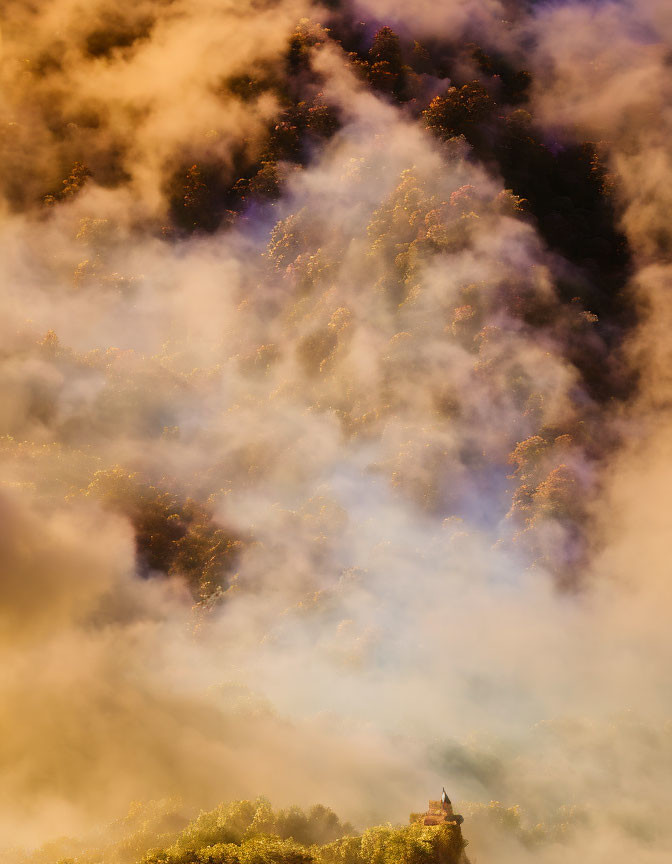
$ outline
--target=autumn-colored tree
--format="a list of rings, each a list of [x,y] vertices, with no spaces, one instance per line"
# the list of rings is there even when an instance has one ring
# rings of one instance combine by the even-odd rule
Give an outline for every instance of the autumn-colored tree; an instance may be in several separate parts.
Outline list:
[[[384,92],[393,93],[399,96],[402,90],[404,81],[404,70],[399,37],[389,27],[384,26],[375,34],[372,45],[368,53],[368,79],[375,88]]]
[[[62,194],[63,198],[72,197],[81,191],[88,179],[92,174],[84,162],[75,162],[72,170],[69,176],[63,182],[63,187]]]
[[[44,199],[45,204],[52,205],[60,201],[65,201],[73,198],[82,190],[87,181],[92,175],[92,173],[85,163],[77,161],[74,164],[67,178],[62,181],[62,189],[55,193],[46,195]]]
[[[423,114],[426,125],[434,131],[441,137],[445,139],[463,134],[468,137],[483,120],[487,118],[495,105],[484,86],[477,80],[465,84],[460,88],[452,86],[443,94],[435,97]]]
[[[372,45],[369,51],[369,59],[371,64],[382,63],[386,63],[391,73],[396,75],[400,73],[402,69],[402,57],[399,37],[388,26],[384,26],[375,34]]]
[[[308,109],[306,121],[307,128],[312,133],[323,138],[329,138],[336,132],[339,126],[339,120],[336,111],[331,107],[323,103],[317,103]]]
[[[240,539],[227,529],[214,523],[211,516],[204,507],[191,500],[182,501],[174,494],[144,482],[138,474],[125,472],[120,466],[112,469],[96,471],[85,495],[98,498],[107,506],[126,516],[134,526],[139,565],[148,572],[156,571],[165,573],[185,580],[197,598],[205,599],[226,585],[228,577],[242,546]]]

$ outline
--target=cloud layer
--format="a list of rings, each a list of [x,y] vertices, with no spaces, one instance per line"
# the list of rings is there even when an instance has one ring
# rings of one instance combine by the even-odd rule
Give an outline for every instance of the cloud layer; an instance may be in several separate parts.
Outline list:
[[[529,107],[552,148],[601,141],[634,267],[628,290],[640,308],[640,322],[621,349],[594,314],[562,293],[576,270],[547,244],[524,203],[461,137],[439,142],[414,115],[364,84],[344,51],[318,23],[336,14],[297,3],[140,2],[132,11],[107,2],[80,6],[59,0],[40,9],[15,1],[2,14],[2,352],[0,356],[2,651],[0,846],[35,846],[59,834],[81,834],[122,814],[131,800],[181,795],[187,808],[263,792],[279,804],[324,802],[358,824],[404,817],[445,781],[453,797],[473,801],[465,831],[477,856],[497,860],[663,860],[672,842],[663,817],[670,805],[667,605],[668,356],[668,59],[672,30],[663,3],[536,6],[532,12],[482,1],[408,10],[383,1],[356,5],[371,29],[389,21],[412,40],[480,38],[529,68],[534,77]],[[249,203],[217,231],[164,232],[176,203],[201,193],[197,174],[176,194],[171,184],[192,165],[217,166],[218,183],[231,183],[289,129],[287,104],[338,116],[339,131],[301,144],[300,159],[279,159],[280,195]],[[585,359],[638,374],[639,388],[628,400],[601,398],[587,377]],[[521,824],[477,802],[523,806]],[[524,832],[537,821],[547,826],[539,843]]]

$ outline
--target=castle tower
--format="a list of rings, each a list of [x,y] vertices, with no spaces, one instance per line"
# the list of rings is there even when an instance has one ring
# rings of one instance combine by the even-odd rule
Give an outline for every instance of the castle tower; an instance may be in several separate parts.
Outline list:
[[[445,787],[443,787],[441,798],[440,800],[442,809],[445,813],[452,816],[453,814],[452,804],[446,792]]]
[[[460,825],[464,821],[462,816],[454,813],[452,804],[444,787],[440,800],[430,800],[427,813],[413,813],[410,817],[410,822],[419,822],[426,826],[436,826],[452,824]]]

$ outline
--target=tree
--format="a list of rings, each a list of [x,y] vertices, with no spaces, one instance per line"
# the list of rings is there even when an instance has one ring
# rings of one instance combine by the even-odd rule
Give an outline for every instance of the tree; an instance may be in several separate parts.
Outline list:
[[[486,89],[480,82],[475,80],[460,87],[450,87],[445,93],[434,98],[428,107],[423,113],[426,125],[442,138],[446,139],[463,134],[468,138],[476,126],[484,120],[492,110],[494,105]]]
[[[387,63],[391,72],[396,75],[402,71],[402,58],[399,37],[389,27],[384,26],[375,34],[372,45],[369,51],[369,59],[371,64],[382,63]]]
[[[76,161],[73,166],[67,178],[62,181],[62,189],[55,193],[46,195],[44,199],[45,204],[49,205],[53,205],[59,201],[66,201],[76,196],[83,188],[87,181],[92,175],[92,173],[84,162]]]
[[[394,93],[399,96],[403,87],[404,79],[404,70],[399,38],[389,27],[383,27],[376,34],[368,54],[369,60],[368,78],[375,88],[384,92]]]

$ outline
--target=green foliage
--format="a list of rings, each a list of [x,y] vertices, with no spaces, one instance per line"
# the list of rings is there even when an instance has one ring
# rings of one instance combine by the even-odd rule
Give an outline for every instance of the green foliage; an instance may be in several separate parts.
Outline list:
[[[458,825],[428,827],[417,823],[400,827],[387,825],[370,828],[360,836],[352,836],[352,827],[341,822],[333,811],[321,805],[316,805],[306,811],[296,806],[273,812],[268,800],[261,798],[254,801],[241,801],[221,805],[211,811],[202,813],[180,833],[168,848],[152,850],[143,857],[141,864],[458,864],[465,845]]]
[[[587,825],[588,821],[587,813],[579,808],[560,807],[547,822],[532,824],[525,819],[525,815],[519,806],[506,806],[498,801],[492,801],[488,804],[472,804],[469,808],[469,819],[478,829],[487,826],[494,829],[502,836],[510,835],[516,838],[522,846],[532,850],[544,844],[553,844],[566,842],[577,827]]]
[[[254,801],[244,800],[218,806],[214,810],[202,813],[183,830],[168,848],[152,850],[143,857],[142,864],[313,864],[320,860],[320,846],[333,847],[352,831],[351,826],[341,822],[333,811],[321,805],[314,806],[307,812],[298,807],[291,807],[287,810],[273,811],[269,802],[262,797]],[[350,859],[342,858],[343,864],[351,864]],[[357,838],[346,838],[357,843]]]
[[[362,835],[360,857],[362,864],[456,864],[465,845],[458,825],[425,826],[416,822],[404,827],[380,826],[369,829]]]
[[[320,864],[362,864],[362,838],[358,836],[356,837],[343,837],[331,843],[327,843],[320,848],[318,859]]]
[[[292,839],[284,839],[277,837],[264,837],[254,837],[241,845],[239,858],[240,864],[313,864],[314,859],[311,853],[306,847]]]
[[[196,819],[187,826],[170,849],[171,855],[180,855],[187,851],[220,844],[240,844],[253,821],[257,810],[257,803],[264,808],[265,802],[239,801],[220,806],[211,811],[201,813]]]

